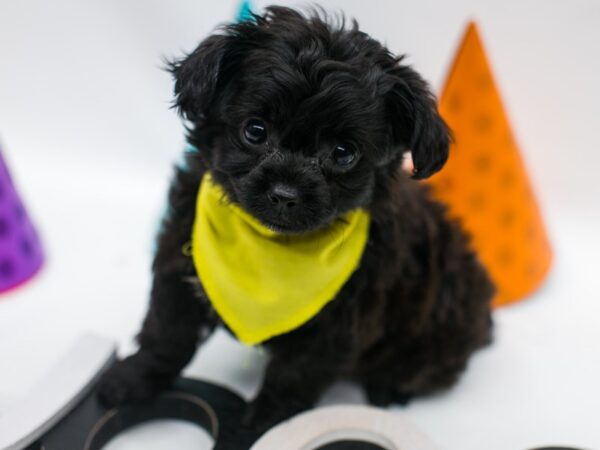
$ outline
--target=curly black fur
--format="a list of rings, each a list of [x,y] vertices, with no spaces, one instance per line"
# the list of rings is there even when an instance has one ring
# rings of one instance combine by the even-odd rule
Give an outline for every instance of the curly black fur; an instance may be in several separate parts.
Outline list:
[[[231,199],[266,224],[284,232],[297,233],[327,225],[352,208],[365,207],[372,217],[368,243],[359,267],[332,302],[304,326],[264,343],[271,355],[262,388],[248,410],[248,422],[266,426],[294,412],[310,407],[329,384],[341,377],[353,378],[362,384],[374,404],[405,403],[410,397],[450,386],[463,371],[472,352],[490,341],[492,284],[457,223],[447,220],[443,206],[431,199],[426,188],[402,172],[400,165],[404,152],[411,151],[415,167],[413,178],[424,178],[440,169],[448,157],[449,131],[437,112],[435,100],[422,77],[353,24],[349,27],[315,12],[307,15],[283,7],[271,7],[254,20],[227,26],[201,43],[191,54],[170,66],[175,82],[176,107],[188,121],[188,139],[198,151],[188,154],[186,167],[177,169],[170,193],[170,206],[159,240],[153,267],[154,279],[149,310],[139,337],[140,351],[115,365],[104,377],[99,388],[101,398],[110,405],[144,399],[170,384],[194,354],[198,343],[222,323],[202,291],[191,259],[181,251],[190,238],[200,180],[207,169],[225,189]],[[245,140],[243,128],[250,118],[260,118],[267,126],[268,140],[255,146]],[[294,207],[281,210],[268,201],[273,185],[283,185],[294,190]],[[332,161],[332,148],[341,144],[356,151],[356,162],[341,168]]]

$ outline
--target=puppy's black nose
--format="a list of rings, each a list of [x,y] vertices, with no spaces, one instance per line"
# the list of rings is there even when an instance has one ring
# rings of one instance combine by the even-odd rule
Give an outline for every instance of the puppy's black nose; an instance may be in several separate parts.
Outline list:
[[[298,190],[288,185],[280,183],[276,183],[270,190],[268,194],[268,197],[272,204],[278,206],[282,208],[284,207],[289,209],[293,208],[298,205],[299,197]]]

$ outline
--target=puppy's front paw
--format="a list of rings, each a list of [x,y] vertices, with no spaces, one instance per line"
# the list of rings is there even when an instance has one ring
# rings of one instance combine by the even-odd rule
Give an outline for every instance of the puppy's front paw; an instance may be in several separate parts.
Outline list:
[[[249,403],[242,419],[242,424],[249,429],[260,433],[265,432],[278,423],[290,417],[301,410],[295,410],[293,411],[287,408],[281,403],[268,402],[260,398],[260,397]]]
[[[146,370],[139,354],[135,354],[123,360],[117,362],[102,375],[97,387],[97,394],[99,399],[105,406],[112,407],[122,405],[127,403],[140,402],[149,399],[168,386],[171,380],[158,376],[154,376]]]
[[[392,386],[372,384],[374,385],[365,385],[365,391],[370,404],[379,407],[387,407],[393,404],[405,406],[410,402],[413,396],[411,394],[402,392]]]

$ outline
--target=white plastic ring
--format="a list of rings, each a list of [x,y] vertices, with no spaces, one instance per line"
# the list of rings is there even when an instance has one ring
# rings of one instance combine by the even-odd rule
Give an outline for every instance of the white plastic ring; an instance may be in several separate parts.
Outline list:
[[[322,446],[340,441],[355,440],[377,445],[387,450],[437,450],[436,446],[405,417],[400,411],[388,410],[364,406],[356,406],[333,406],[320,408],[300,414],[284,422],[270,430],[265,434],[252,446],[250,450],[271,450],[275,449],[314,450]]]

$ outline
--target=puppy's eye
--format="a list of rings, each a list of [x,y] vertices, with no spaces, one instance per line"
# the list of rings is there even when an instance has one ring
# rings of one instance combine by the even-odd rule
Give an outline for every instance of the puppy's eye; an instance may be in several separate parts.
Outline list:
[[[258,119],[250,119],[246,124],[243,131],[244,136],[247,141],[252,144],[260,144],[266,141],[267,135],[267,131],[266,126],[264,122]]]
[[[334,161],[338,166],[343,167],[347,167],[351,165],[355,160],[357,155],[355,151],[351,147],[344,145],[337,145],[333,151],[332,157]]]

